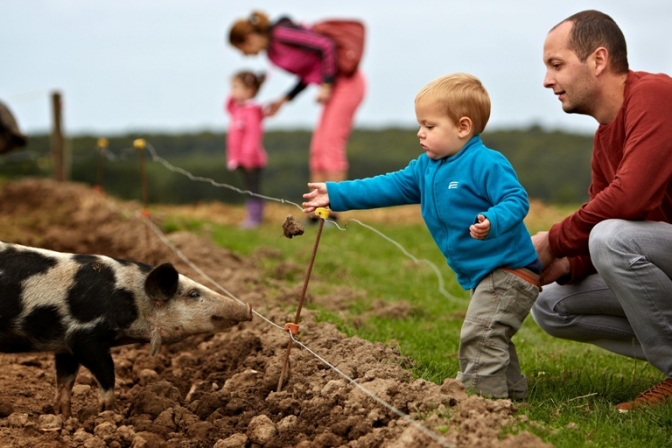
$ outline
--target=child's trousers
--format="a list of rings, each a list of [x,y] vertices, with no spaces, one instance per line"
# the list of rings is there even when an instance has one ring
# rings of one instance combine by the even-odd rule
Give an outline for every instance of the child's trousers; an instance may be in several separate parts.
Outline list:
[[[471,299],[461,332],[459,354],[460,371],[456,378],[464,383],[467,390],[471,390],[481,395],[496,398],[524,399],[527,394],[527,381],[521,372],[518,358],[512,337],[519,329],[527,316],[539,293],[538,287],[509,271],[501,269],[496,269],[485,277],[471,293]],[[529,271],[525,271],[530,275],[535,276]]]

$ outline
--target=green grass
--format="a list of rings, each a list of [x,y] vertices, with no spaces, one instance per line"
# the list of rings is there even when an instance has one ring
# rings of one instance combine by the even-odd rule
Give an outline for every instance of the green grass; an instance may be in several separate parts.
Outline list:
[[[440,384],[446,377],[455,377],[458,369],[457,353],[460,330],[469,294],[460,288],[424,225],[374,225],[375,228],[404,247],[415,257],[428,260],[438,267],[445,282],[445,289],[458,300],[450,300],[441,294],[435,272],[423,263],[414,263],[395,246],[366,228],[352,222],[344,232],[326,224],[321,237],[308,290],[313,295],[325,294],[335,287],[344,286],[361,292],[346,312],[317,308],[309,303],[305,307],[316,309],[320,319],[332,321],[345,333],[369,340],[395,344],[403,354],[411,359],[414,375]],[[529,317],[514,339],[524,372],[530,382],[530,395],[527,402],[519,404],[519,415],[527,416],[528,422],[507,431],[529,430],[555,447],[655,447],[672,446],[672,405],[621,415],[613,409],[614,404],[633,398],[636,394],[664,378],[663,374],[644,362],[617,356],[593,346],[552,338],[539,329]],[[295,263],[300,273],[287,278],[290,283],[302,284],[315,243],[316,227],[307,227],[304,236],[288,239],[282,236],[281,222],[250,231],[243,231],[234,226],[208,225],[214,242],[244,256],[251,255],[261,247],[273,247],[281,256],[260,259],[261,267],[269,272],[279,263]],[[410,312],[403,318],[376,315],[375,300],[387,303],[406,301],[412,306]],[[182,219],[169,221],[164,228],[198,230],[204,226],[203,222]],[[543,229],[549,223],[541,222],[532,231]]]

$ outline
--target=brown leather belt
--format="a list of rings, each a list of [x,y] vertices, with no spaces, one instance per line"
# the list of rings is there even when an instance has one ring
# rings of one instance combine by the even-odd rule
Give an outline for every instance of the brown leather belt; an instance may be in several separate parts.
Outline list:
[[[537,274],[527,269],[523,268],[513,269],[502,267],[501,269],[505,271],[509,272],[521,278],[531,284],[541,289],[540,280],[540,276]]]

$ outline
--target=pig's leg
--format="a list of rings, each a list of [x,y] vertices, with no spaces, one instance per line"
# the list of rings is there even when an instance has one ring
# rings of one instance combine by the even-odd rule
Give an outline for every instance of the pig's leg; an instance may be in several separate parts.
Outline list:
[[[97,343],[97,335],[92,335],[91,338],[83,338],[71,346],[72,351],[77,360],[90,371],[97,381],[100,387],[99,406],[100,411],[113,410],[115,403],[114,390],[115,380],[114,363],[108,346]]]
[[[56,390],[56,399],[53,411],[57,414],[61,414],[64,419],[68,419],[71,415],[71,393],[79,368],[80,364],[72,354],[68,353],[55,354],[56,380],[57,385]]]

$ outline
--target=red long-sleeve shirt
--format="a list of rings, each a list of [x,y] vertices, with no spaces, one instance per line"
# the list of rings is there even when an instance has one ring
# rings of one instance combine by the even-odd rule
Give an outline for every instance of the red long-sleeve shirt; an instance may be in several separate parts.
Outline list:
[[[672,222],[672,78],[666,75],[630,71],[625,85],[624,102],[616,118],[609,124],[599,126],[595,134],[591,166],[592,176],[589,192],[589,201],[573,214],[551,228],[549,234],[550,247],[555,257],[569,257],[571,274],[567,281],[573,282],[595,272],[588,252],[588,241],[590,232],[597,223],[607,219],[643,220]]]

